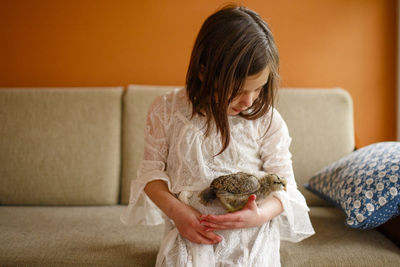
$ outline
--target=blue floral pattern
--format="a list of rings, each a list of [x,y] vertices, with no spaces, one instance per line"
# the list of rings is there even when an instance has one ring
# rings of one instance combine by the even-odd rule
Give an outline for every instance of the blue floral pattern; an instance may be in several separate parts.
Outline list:
[[[353,228],[367,229],[374,228],[384,223],[391,218],[400,214],[400,142],[381,142],[364,147],[335,162],[322,170],[309,180],[305,187],[309,190],[337,206],[344,211],[346,218],[346,224]]]

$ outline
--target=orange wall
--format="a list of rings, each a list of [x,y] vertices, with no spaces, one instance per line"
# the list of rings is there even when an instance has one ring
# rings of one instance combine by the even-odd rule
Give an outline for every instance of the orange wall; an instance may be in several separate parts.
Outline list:
[[[205,17],[227,2],[214,0],[73,0],[0,0],[0,87],[35,86],[99,86],[136,84],[150,84],[183,85],[190,53],[196,35]],[[282,83],[283,87],[343,87],[351,93],[354,101],[356,135],[358,147],[379,141],[396,139],[396,0],[248,0],[239,2],[257,11],[271,25],[280,51]]]

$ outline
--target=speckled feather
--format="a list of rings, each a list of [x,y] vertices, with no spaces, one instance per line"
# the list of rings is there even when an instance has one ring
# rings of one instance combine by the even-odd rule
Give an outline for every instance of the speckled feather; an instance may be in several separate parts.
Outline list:
[[[258,178],[253,175],[241,172],[218,177],[211,182],[210,187],[202,191],[199,195],[201,202],[206,205],[217,198],[224,206],[228,212],[239,210],[245,206],[250,195],[255,194],[256,196],[256,202],[260,201],[270,194],[271,192],[286,189],[286,180],[283,178],[275,174],[268,174],[260,178]]]
[[[212,181],[210,187],[216,192],[225,192],[235,194],[253,193],[259,189],[260,189],[260,184],[258,180],[255,176],[241,172],[229,175],[221,176],[217,178]]]

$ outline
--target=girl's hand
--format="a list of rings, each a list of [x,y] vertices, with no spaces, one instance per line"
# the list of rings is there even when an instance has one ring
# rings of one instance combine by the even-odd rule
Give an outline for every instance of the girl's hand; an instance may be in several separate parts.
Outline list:
[[[185,238],[193,242],[203,244],[214,244],[219,242],[223,239],[211,231],[207,231],[207,227],[200,225],[200,213],[195,209],[176,198],[168,189],[167,184],[161,180],[155,180],[150,182],[145,186],[144,190],[150,198],[169,218],[173,220],[180,234]]]
[[[195,243],[206,244],[215,244],[221,241],[222,239],[219,235],[215,234],[206,227],[200,224],[200,214],[197,210],[190,206],[183,203],[174,211],[173,220],[180,234],[185,238]]]
[[[254,227],[259,226],[265,223],[281,213],[283,211],[283,207],[279,199],[272,196],[268,197],[261,205],[261,207],[258,207],[255,201],[256,197],[255,195],[251,195],[248,200],[247,204],[240,210],[232,213],[228,213],[223,215],[200,215],[202,225],[207,227],[207,231],[221,230]]]

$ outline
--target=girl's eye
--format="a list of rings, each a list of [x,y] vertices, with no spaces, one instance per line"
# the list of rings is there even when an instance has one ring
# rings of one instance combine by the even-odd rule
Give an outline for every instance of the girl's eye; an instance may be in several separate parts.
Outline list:
[[[250,91],[239,91],[235,97],[234,99],[240,98],[240,97],[249,92]],[[261,87],[251,92],[258,93],[264,88],[262,87]]]

